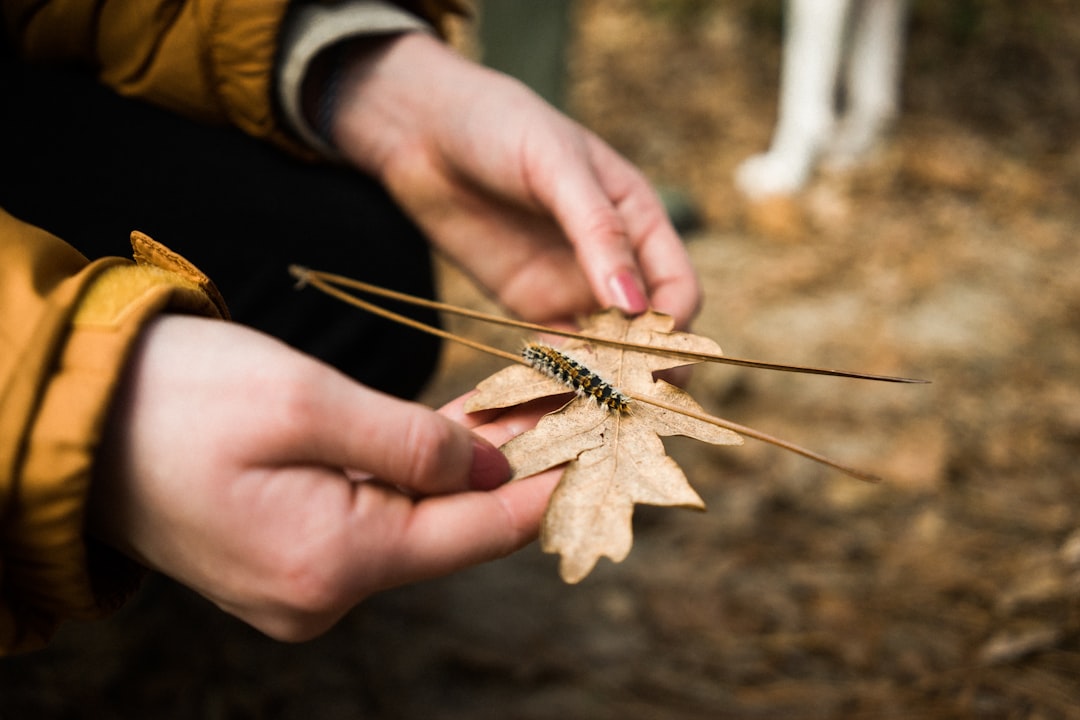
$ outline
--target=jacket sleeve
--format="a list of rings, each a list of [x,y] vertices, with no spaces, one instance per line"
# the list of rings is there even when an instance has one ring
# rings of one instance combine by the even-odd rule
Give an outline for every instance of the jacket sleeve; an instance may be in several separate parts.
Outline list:
[[[7,32],[17,53],[27,61],[73,62],[94,67],[101,80],[123,94],[138,97],[202,121],[232,124],[251,134],[291,147],[296,145],[275,110],[276,67],[284,25],[291,5],[311,4],[334,5],[338,3],[307,0],[131,0],[1,0]],[[465,11],[463,0],[401,0],[396,4],[441,29],[451,13]]]
[[[112,397],[134,342],[148,320],[165,309],[224,318],[225,306],[207,278],[181,258],[140,234],[133,234],[136,262],[111,257],[90,262],[57,238],[21,222],[0,210],[0,655],[40,647],[64,619],[97,617],[114,609],[133,587],[139,571],[133,564],[84,536],[84,514],[94,459]]]

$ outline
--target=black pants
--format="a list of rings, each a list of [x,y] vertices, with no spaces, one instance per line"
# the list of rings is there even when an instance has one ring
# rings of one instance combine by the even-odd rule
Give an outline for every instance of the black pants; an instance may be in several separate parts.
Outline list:
[[[52,69],[31,68],[0,60],[0,206],[13,215],[56,234],[91,258],[107,255],[130,256],[129,233],[137,228],[186,257],[211,277],[222,292],[236,321],[258,328],[332,364],[365,383],[404,397],[416,395],[433,370],[439,342],[431,337],[369,315],[309,289],[295,290],[287,269],[290,262],[347,275],[421,296],[433,296],[432,262],[424,238],[375,181],[347,169],[307,164],[233,129],[203,126],[146,104],[118,96],[84,75]],[[430,323],[437,322],[432,312],[394,308]]]

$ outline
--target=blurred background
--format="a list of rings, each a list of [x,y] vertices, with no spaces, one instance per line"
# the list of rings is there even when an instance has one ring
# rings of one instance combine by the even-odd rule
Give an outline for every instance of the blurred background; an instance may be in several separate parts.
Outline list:
[[[603,561],[580,586],[563,585],[555,559],[531,547],[503,561],[371,598],[324,638],[299,646],[273,643],[165,580],[153,577],[136,600],[108,622],[66,627],[48,651],[0,662],[0,718],[559,718],[1080,718],[1080,238],[1080,6],[1066,0],[914,2],[910,18],[900,118],[886,146],[857,170],[818,174],[800,194],[750,205],[734,190],[735,165],[768,145],[776,113],[783,17],[780,1],[575,0],[559,4],[550,39],[509,0],[500,18],[461,33],[461,47],[520,75],[639,165],[669,200],[705,284],[706,303],[694,331],[716,339],[729,355],[929,378],[933,385],[902,386],[721,367],[698,368],[689,389],[709,411],[880,473],[887,482],[870,486],[753,440],[740,449],[674,441],[667,445],[709,507],[706,513],[638,507],[633,552],[621,565]],[[501,364],[466,348],[448,347],[426,401],[438,404],[470,387]],[[440,281],[447,300],[484,309],[491,307],[461,276],[444,266]],[[461,333],[512,349],[518,340],[472,322],[446,320]]]

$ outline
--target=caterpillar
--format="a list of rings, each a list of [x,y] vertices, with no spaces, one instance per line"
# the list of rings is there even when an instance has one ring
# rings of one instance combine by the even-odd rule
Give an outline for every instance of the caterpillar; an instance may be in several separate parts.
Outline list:
[[[615,412],[628,413],[631,400],[610,383],[588,368],[555,348],[537,343],[526,346],[522,351],[522,356],[529,365],[546,375],[560,381],[575,391],[578,395],[590,397],[599,404]]]

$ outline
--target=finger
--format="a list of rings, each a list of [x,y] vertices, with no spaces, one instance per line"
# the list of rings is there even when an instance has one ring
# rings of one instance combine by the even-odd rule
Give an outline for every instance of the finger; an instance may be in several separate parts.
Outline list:
[[[385,558],[377,590],[444,575],[474,565],[503,557],[519,549],[536,538],[548,501],[561,475],[561,470],[553,470],[533,477],[511,483],[487,493],[472,493],[426,498],[415,505],[407,523],[400,523],[401,533],[392,546],[394,550]]]
[[[439,409],[440,414],[464,426],[472,429],[477,434],[498,447],[524,432],[535,427],[537,423],[544,415],[554,411],[565,405],[565,397],[558,396],[540,399],[509,408],[488,410],[467,414],[464,409],[465,402],[476,392],[472,391],[451,401]]]
[[[498,417],[502,410],[489,410],[471,413],[465,411],[465,405],[470,398],[475,395],[477,391],[473,390],[461,395],[446,403],[438,409],[439,414],[467,428],[472,429],[491,421]]]
[[[541,203],[549,209],[565,232],[600,305],[617,307],[630,314],[637,314],[649,308],[638,264],[621,217],[611,199],[597,180],[595,168],[588,160],[591,154],[589,148],[565,143],[551,143],[563,150],[536,160],[542,169],[533,189]],[[592,141],[581,139],[587,145]]]
[[[644,277],[652,309],[672,315],[675,319],[677,328],[686,328],[699,311],[701,302],[701,289],[699,279],[682,239],[677,235],[657,197],[654,206],[649,208],[653,222],[649,223],[649,216],[644,212],[625,212],[625,216],[640,219],[636,227],[631,225],[629,232],[631,244],[635,247]],[[649,188],[645,192],[655,199],[653,191]]]
[[[408,183],[400,182],[393,187],[398,198],[444,254],[496,297],[504,306],[524,319],[545,323],[554,318],[571,318],[594,307],[597,302],[588,281],[576,262],[575,250],[567,245],[564,232],[546,211],[541,214],[538,209],[518,207],[505,201],[496,191],[482,193],[474,186],[443,181],[439,185],[438,200],[416,203],[416,193]]]
[[[489,489],[505,482],[511,474],[505,457],[490,443],[462,426],[417,403],[403,401],[355,383],[328,369],[321,379],[287,402],[285,462],[300,461],[367,472],[387,483],[406,488],[421,495],[456,492],[471,489]]]
[[[658,195],[638,170],[599,139],[593,137],[591,145],[598,176],[605,190],[614,202],[625,223],[628,241],[638,261],[652,308],[673,315],[678,327],[686,327],[699,309],[701,298],[700,284],[685,245],[675,230]]]

